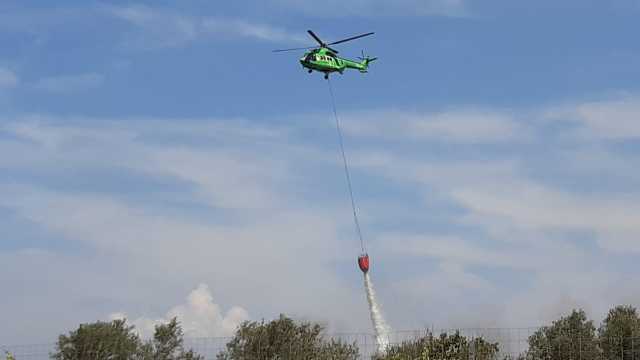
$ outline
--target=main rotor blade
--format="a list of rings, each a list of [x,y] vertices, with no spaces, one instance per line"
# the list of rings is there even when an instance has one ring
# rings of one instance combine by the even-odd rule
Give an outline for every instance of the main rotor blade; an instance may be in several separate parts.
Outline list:
[[[327,44],[328,45],[334,45],[357,39],[360,38],[372,35],[375,33],[373,32],[369,32],[371,33],[368,33],[356,36],[341,40],[337,41]]]
[[[312,46],[314,47],[306,47],[298,48],[282,49],[278,49],[271,51],[274,52],[283,52],[292,51],[305,50],[314,49],[318,47],[316,46]]]
[[[312,30],[308,30],[309,35],[313,37],[321,46],[326,46],[326,45]]]

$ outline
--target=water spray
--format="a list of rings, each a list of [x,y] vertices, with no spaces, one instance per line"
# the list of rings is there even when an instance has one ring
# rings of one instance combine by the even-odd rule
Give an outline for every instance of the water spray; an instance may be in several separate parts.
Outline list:
[[[358,262],[360,268],[363,272],[364,276],[364,282],[367,300],[368,302],[371,320],[373,325],[378,353],[384,353],[388,347],[389,343],[389,328],[386,323],[383,316],[380,305],[378,304],[372,281],[371,280],[368,271],[369,259],[367,254],[359,257]],[[366,268],[362,266],[366,264]]]

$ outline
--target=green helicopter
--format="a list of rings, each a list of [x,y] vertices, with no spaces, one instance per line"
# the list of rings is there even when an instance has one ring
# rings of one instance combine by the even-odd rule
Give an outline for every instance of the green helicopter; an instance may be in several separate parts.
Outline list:
[[[342,74],[345,69],[354,69],[364,73],[368,72],[369,64],[378,58],[365,57],[363,52],[362,57],[359,57],[360,61],[355,61],[338,57],[338,51],[330,47],[331,46],[375,34],[372,32],[356,36],[333,42],[328,44],[324,42],[312,31],[308,30],[309,35],[318,42],[319,46],[287,49],[273,50],[273,52],[281,52],[312,49],[307,51],[299,61],[304,68],[308,69],[309,74],[315,71],[325,73],[324,78],[328,80],[329,74],[336,72]]]

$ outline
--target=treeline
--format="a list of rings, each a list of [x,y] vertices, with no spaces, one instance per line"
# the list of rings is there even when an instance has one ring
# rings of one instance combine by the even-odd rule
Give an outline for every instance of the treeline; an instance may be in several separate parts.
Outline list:
[[[170,322],[156,326],[153,338],[143,342],[135,331],[134,327],[126,324],[126,320],[115,320],[111,322],[99,322],[80,325],[78,329],[72,331],[67,335],[60,335],[56,344],[56,350],[50,357],[55,360],[113,360],[117,359],[128,360],[204,360],[204,358],[190,350],[185,350],[183,346],[183,330],[175,317]]]
[[[617,306],[609,311],[608,315],[597,328],[582,310],[574,310],[569,314],[539,329],[528,338],[528,348],[517,354],[502,354],[499,342],[491,342],[482,337],[465,337],[460,332],[435,334],[427,332],[422,336],[389,346],[384,353],[371,356],[375,360],[464,360],[516,359],[521,360],[640,360],[640,320],[637,310],[631,306]],[[356,342],[351,343],[327,336],[322,325],[310,322],[298,322],[283,315],[273,321],[245,322],[239,327],[224,349],[217,354],[216,360],[284,360],[288,359],[347,360],[361,359],[363,355]],[[84,324],[77,329],[59,337],[52,359],[61,360],[82,360],[86,359],[103,360],[120,359],[143,360],[204,360],[204,356],[184,347],[183,332],[177,318],[156,327],[153,339],[144,341],[137,335],[133,326],[127,325],[125,320]]]
[[[573,360],[594,360],[598,359],[611,360],[633,360],[640,359],[640,320],[636,308],[631,306],[617,306],[609,311],[606,317],[597,329],[592,320],[589,320],[583,310],[573,310],[570,314],[555,321],[551,325],[543,327],[528,338],[529,349],[522,356],[532,359]]]

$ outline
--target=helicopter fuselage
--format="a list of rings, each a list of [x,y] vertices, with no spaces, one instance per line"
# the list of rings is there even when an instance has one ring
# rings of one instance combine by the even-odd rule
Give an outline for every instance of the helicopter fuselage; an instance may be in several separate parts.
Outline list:
[[[328,74],[335,72],[342,74],[345,69],[354,69],[363,73],[367,72],[369,60],[364,58],[362,62],[358,62],[338,57],[337,55],[328,49],[324,48],[320,48],[305,53],[303,57],[300,60],[301,65],[311,72],[314,71],[322,72]]]

